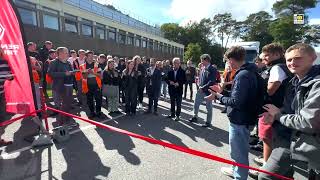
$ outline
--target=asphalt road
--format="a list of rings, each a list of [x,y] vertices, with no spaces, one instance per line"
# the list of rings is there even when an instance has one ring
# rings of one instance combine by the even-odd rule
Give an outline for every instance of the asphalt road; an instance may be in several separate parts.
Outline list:
[[[67,142],[57,143],[48,148],[31,149],[30,144],[22,139],[36,131],[36,127],[29,118],[22,121],[14,123],[8,126],[3,137],[14,140],[14,144],[7,147],[0,148],[1,153],[0,160],[0,179],[3,180],[54,180],[58,179],[69,180],[114,179],[118,180],[137,179],[149,180],[154,179],[158,180],[179,179],[193,180],[198,179],[205,180],[214,179],[225,180],[232,179],[221,174],[220,170],[225,164],[187,154],[137,139],[115,132],[110,131],[93,126],[85,122],[79,121],[80,125],[80,129],[74,129],[71,133],[71,137]],[[141,111],[134,117],[127,117],[123,115],[112,117],[108,115],[101,119],[95,119],[100,122],[149,137],[198,150],[230,159],[229,155],[228,134],[228,120],[225,114],[220,113],[222,106],[214,103],[213,118],[212,123],[214,127],[208,128],[204,128],[197,124],[189,123],[187,120],[192,117],[193,102],[183,100],[182,121],[176,122],[163,116],[169,113],[170,109],[170,105],[169,101],[160,101],[159,103],[159,116],[152,115],[146,115]],[[71,112],[86,117],[86,113],[87,109],[80,109],[76,106]],[[205,118],[205,106],[200,106],[200,113],[201,123]],[[256,157],[257,153],[253,151],[250,154],[250,159]],[[50,126],[55,121],[55,118],[49,118]],[[103,113],[107,114],[107,110],[103,109]],[[147,102],[147,97],[143,100]],[[144,108],[148,105],[144,103]],[[255,165],[251,160],[251,165]]]

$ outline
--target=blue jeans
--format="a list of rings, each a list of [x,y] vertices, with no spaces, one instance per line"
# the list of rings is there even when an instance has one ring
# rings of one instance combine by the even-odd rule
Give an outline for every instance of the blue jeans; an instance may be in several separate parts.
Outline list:
[[[167,95],[167,88],[168,84],[164,81],[162,81],[162,93],[165,98]]]
[[[194,106],[194,116],[197,117],[198,117],[199,108],[201,104],[204,100],[206,101],[207,117],[206,123],[209,124],[211,124],[212,118],[212,107],[213,109],[212,101],[208,100],[210,101],[204,99],[204,98],[206,95],[206,94],[202,92],[201,93],[199,89],[196,94]]]
[[[249,156],[249,142],[250,132],[247,126],[243,125],[238,125],[231,123],[230,122],[229,129],[229,135],[230,153],[231,157],[235,162],[240,163],[245,165],[249,165],[248,154]],[[247,180],[248,176],[248,172],[249,170],[244,168],[240,168],[236,166],[233,166],[233,171],[234,179],[237,180]]]

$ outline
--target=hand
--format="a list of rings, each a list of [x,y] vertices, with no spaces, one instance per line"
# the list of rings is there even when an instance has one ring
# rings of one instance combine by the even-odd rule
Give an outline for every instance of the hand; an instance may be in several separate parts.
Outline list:
[[[179,83],[174,83],[174,86],[178,87],[179,85]]]
[[[174,82],[172,81],[168,82],[171,84],[169,85],[174,85]]]
[[[92,69],[88,69],[88,73],[93,73],[93,70]]]
[[[277,116],[276,115],[281,113],[280,109],[275,106],[272,104],[267,104],[263,106],[263,110],[264,109],[273,117]]]
[[[217,85],[210,86],[210,89],[220,94],[221,94],[223,90],[222,86],[219,85],[221,84],[217,84]]]
[[[209,96],[203,97],[207,100],[211,100],[209,101],[216,100],[216,93],[213,91],[209,89],[210,94],[211,93]]]
[[[66,76],[69,76],[73,73],[69,71],[66,71],[65,75],[66,73]]]
[[[272,116],[267,112],[264,113],[260,115],[259,116],[259,117],[263,117],[262,122],[263,120],[263,124],[272,125],[275,119],[273,116]]]

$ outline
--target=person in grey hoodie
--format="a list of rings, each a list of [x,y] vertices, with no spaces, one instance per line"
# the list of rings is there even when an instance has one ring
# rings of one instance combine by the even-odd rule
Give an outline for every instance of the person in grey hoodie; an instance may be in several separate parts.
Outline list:
[[[276,121],[293,130],[291,141],[291,146],[290,151],[292,159],[286,157],[286,159],[277,161],[278,162],[275,166],[282,170],[277,170],[277,172],[285,173],[292,162],[292,160],[301,160],[307,162],[311,173],[314,179],[320,179],[320,67],[313,64],[317,57],[314,48],[307,44],[299,43],[288,48],[285,53],[286,63],[288,68],[295,76],[291,81],[293,89],[295,93],[293,101],[289,104],[285,102],[284,107],[289,106],[294,110],[293,113],[284,113],[274,105],[270,104],[265,105],[264,108],[267,112],[262,115],[266,116],[265,123],[272,124]],[[270,158],[270,163],[268,158],[267,164],[272,163],[274,158]],[[270,178],[259,177],[259,179],[268,179]]]

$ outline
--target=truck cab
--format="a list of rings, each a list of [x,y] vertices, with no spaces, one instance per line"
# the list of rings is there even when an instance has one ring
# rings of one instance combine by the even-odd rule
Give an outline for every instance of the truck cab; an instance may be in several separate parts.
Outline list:
[[[240,46],[244,47],[244,48],[246,51],[246,57],[245,55],[246,62],[248,62],[253,63],[255,58],[259,55],[260,42],[256,41],[251,41],[253,42],[237,42],[231,45],[234,46]]]

